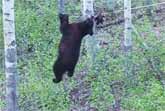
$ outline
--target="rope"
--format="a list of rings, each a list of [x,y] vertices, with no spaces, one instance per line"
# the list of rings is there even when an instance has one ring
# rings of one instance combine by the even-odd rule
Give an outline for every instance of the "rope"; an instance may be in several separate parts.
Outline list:
[[[161,5],[165,4],[165,2],[160,2],[162,3],[157,3],[149,5],[142,6],[131,8],[133,10],[144,8],[146,8],[154,6]]]
[[[160,2],[162,3],[157,3],[149,5],[142,6],[130,8],[133,10],[142,9],[142,8],[146,8],[154,6],[161,5],[165,4],[165,2]],[[115,13],[119,13],[125,11],[123,10],[124,9],[115,11]]]

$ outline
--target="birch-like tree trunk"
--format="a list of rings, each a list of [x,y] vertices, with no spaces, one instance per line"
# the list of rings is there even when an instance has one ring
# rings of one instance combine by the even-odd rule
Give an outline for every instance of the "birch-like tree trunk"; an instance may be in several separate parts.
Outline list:
[[[124,38],[124,45],[125,61],[125,73],[126,77],[127,81],[126,79],[127,86],[131,87],[135,85],[136,80],[134,79],[136,79],[135,76],[137,75],[133,75],[133,74],[132,70],[133,72],[132,56],[131,49],[132,51],[132,22],[131,7],[131,0],[124,0],[124,13],[125,23]]]
[[[131,36],[132,30],[132,22],[131,7],[131,0],[124,0],[124,12],[125,24],[124,39],[124,44],[126,53],[128,50],[129,52],[132,47],[132,34]]]
[[[82,14],[83,12],[83,17],[87,18],[88,17],[92,17],[90,16],[94,15],[94,7],[93,6],[94,0],[83,0],[83,10]]]
[[[5,57],[5,65],[6,83],[6,111],[18,111],[17,106],[17,102],[16,85],[16,77],[17,71],[16,67],[17,63],[16,46],[15,31],[14,11],[14,0],[3,0],[3,27],[4,39]]]
[[[93,37],[87,37],[85,42],[86,44],[86,46],[88,50],[87,52],[90,52],[88,53],[92,59],[90,60],[93,62],[96,55],[97,49],[97,45],[96,47],[97,42],[96,38],[92,36]],[[94,15],[94,0],[83,0],[83,9],[82,11],[83,15],[84,20],[85,19]],[[95,32],[96,23],[94,21],[93,31]]]
[[[64,14],[65,12],[65,0],[58,0],[58,7],[59,13]]]

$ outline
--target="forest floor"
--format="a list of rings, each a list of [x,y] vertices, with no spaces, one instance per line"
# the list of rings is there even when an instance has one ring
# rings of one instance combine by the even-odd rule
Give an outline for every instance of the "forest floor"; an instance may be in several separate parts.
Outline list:
[[[70,95],[70,99],[72,102],[72,106],[70,111],[98,111],[98,109],[90,105],[90,101],[88,98],[91,94],[92,91],[90,85],[90,81],[84,80],[84,78],[87,74],[88,72],[88,68],[85,69],[77,74],[76,75],[75,80],[78,81],[76,87],[70,90],[69,95]],[[140,20],[141,21],[143,21],[144,17],[147,15],[153,25],[152,29],[151,27],[151,32],[155,32],[157,39],[162,39],[164,35],[161,33],[164,33],[165,31],[165,5],[162,5],[162,6],[154,10],[153,11],[152,13],[148,14],[146,14],[145,10],[144,12],[138,11],[134,11],[133,18],[133,23]],[[123,15],[121,12],[119,17],[119,14],[113,14],[113,16],[106,16],[106,23],[100,26],[98,26],[98,28],[102,28],[106,30],[107,29],[121,25],[125,24],[124,23],[124,20]],[[119,111],[120,107],[120,100],[115,100],[117,101],[113,104],[115,105],[109,106],[109,107],[108,111]],[[147,37],[147,33],[141,33],[142,37]],[[113,32],[109,32],[107,33],[114,34]],[[150,33],[149,31],[148,33]],[[94,77],[93,79],[95,79]]]

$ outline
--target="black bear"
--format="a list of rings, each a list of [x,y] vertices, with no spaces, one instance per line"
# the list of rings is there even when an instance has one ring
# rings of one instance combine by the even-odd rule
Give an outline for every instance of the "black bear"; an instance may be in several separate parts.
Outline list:
[[[88,35],[93,35],[93,30],[94,20],[96,20],[96,24],[102,23],[102,18],[98,17],[92,17],[88,18],[84,21],[76,23],[69,23],[69,18],[67,14],[59,14],[60,24],[60,30],[62,34],[62,37],[59,46],[58,58],[57,59],[53,66],[53,71],[55,75],[55,77],[53,80],[54,83],[57,83],[61,81],[64,73],[67,72],[68,76],[71,77],[73,76],[74,70],[79,57],[81,42],[84,36]]]

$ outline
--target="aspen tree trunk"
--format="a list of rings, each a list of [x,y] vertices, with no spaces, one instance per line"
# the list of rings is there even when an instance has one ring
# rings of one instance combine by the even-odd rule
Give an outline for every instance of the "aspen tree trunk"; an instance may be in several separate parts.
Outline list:
[[[83,0],[83,10],[82,14],[83,12],[83,17],[87,18],[88,17],[92,17],[90,16],[94,15],[94,7],[93,6],[94,0]]]
[[[132,72],[132,59],[131,61],[132,57],[131,58],[132,54],[131,56],[132,42],[132,28],[131,13],[131,0],[124,0],[124,15],[125,23],[124,38],[124,45],[125,61],[125,73],[127,86],[130,87],[131,84],[131,88],[132,87],[134,80],[134,76]]]
[[[5,54],[5,65],[6,83],[6,111],[18,111],[17,106],[17,102],[16,85],[16,75],[17,71],[16,67],[17,63],[16,46],[15,32],[14,15],[14,0],[3,0],[3,30],[4,36]]]
[[[96,55],[97,47],[96,49],[97,45],[96,47],[97,42],[96,38],[93,36],[91,37],[87,37],[85,43],[86,41],[86,45],[88,50],[87,52],[89,52],[90,56],[91,58],[92,56],[92,62],[93,62]],[[83,0],[83,9],[82,14],[83,12],[83,18],[85,19],[94,15],[94,0]],[[93,31],[95,31],[96,24],[94,21]]]
[[[124,0],[124,11],[125,25],[124,38],[124,42],[125,50],[126,52],[131,50],[132,46],[132,36],[131,38],[132,34],[131,36],[132,30],[132,19],[131,15],[132,17],[131,12],[131,0]]]
[[[131,0],[124,0],[124,13],[125,23],[124,38],[124,45],[125,61],[125,72],[126,78],[127,82],[126,80],[127,85],[125,86],[130,87],[134,87],[136,85],[137,81],[136,75],[134,75],[133,70],[132,54],[132,22],[131,7]]]
[[[65,0],[58,0],[58,7],[59,13],[64,14],[65,12]]]

